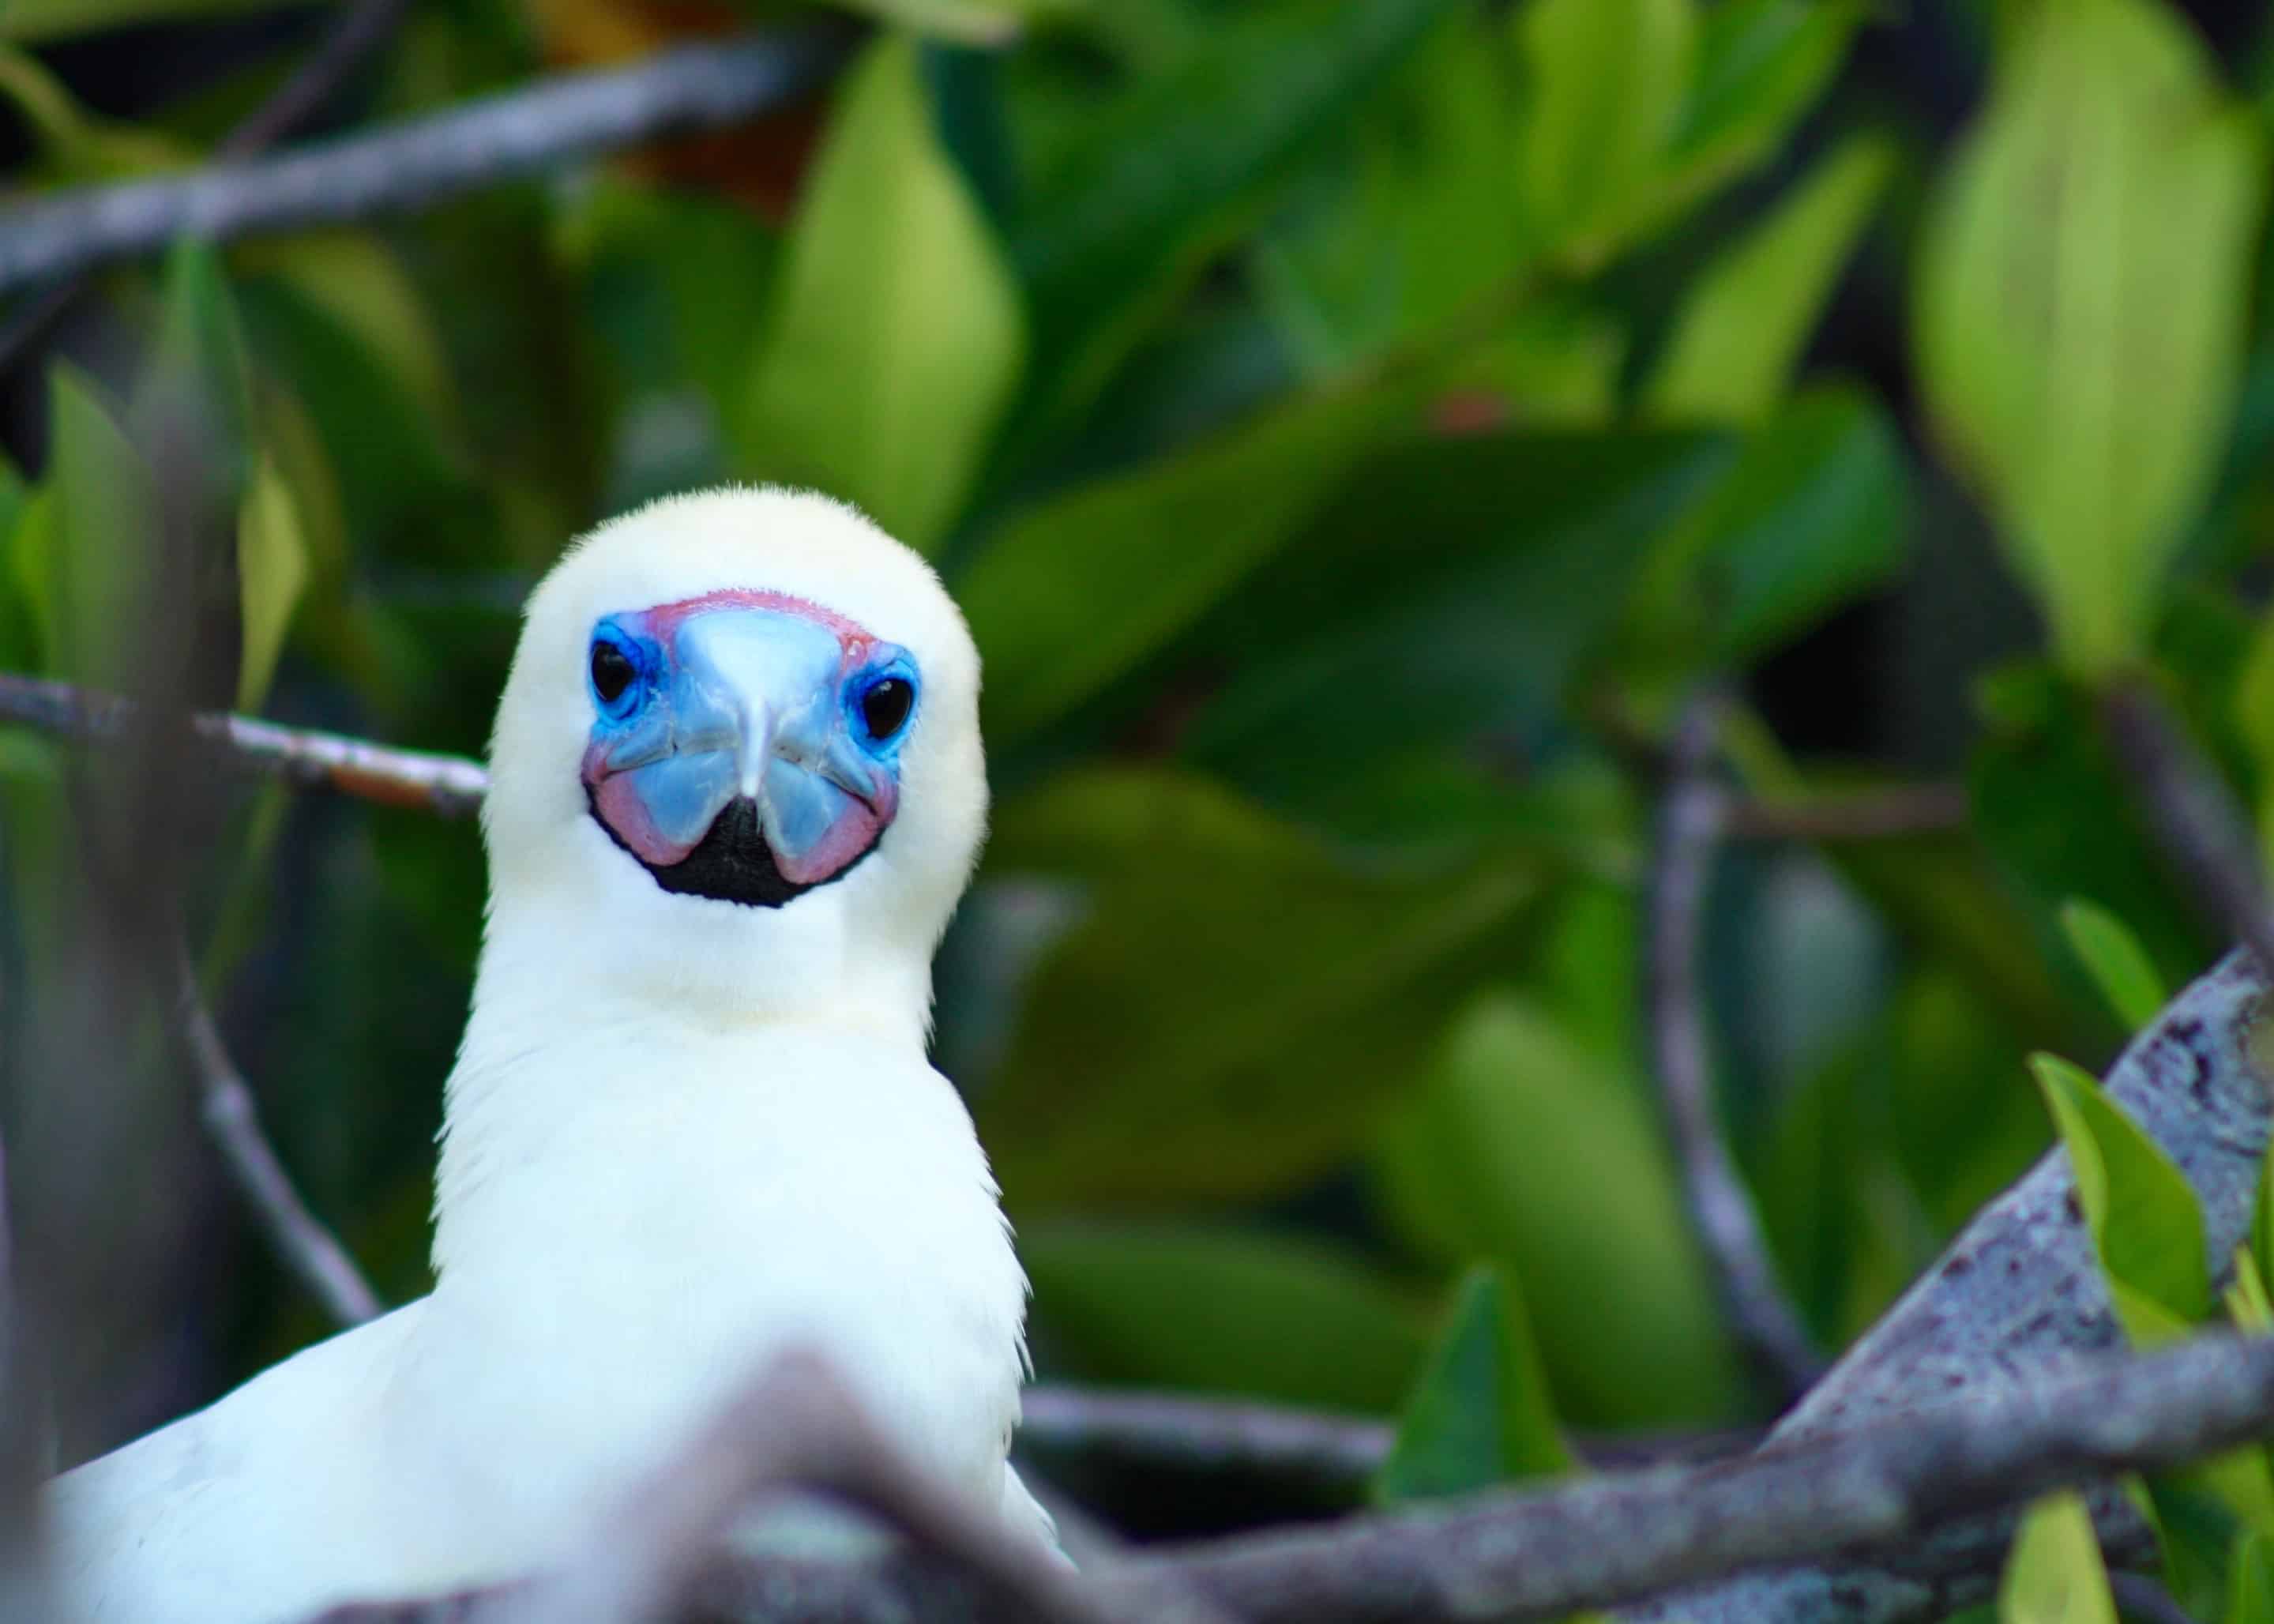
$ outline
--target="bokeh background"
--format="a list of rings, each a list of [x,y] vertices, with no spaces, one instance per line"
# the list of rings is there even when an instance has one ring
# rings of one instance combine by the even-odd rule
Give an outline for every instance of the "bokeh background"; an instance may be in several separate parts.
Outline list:
[[[2120,0],[878,0],[850,11],[845,67],[793,109],[352,228],[259,238],[111,271],[11,361],[0,393],[0,667],[89,681],[121,669],[118,613],[157,533],[136,405],[169,367],[225,380],[230,445],[184,697],[412,747],[479,754],[529,587],[571,534],[657,493],[725,478],[790,478],[849,497],[939,563],[985,652],[994,838],[939,960],[937,1060],[972,1102],[1021,1238],[1041,1375],[1395,1412],[1470,1269],[1491,1267],[1562,1425],[1590,1437],[1757,1425],[1774,1395],[1736,1350],[1685,1211],[1652,1086],[1638,991],[1652,820],[1679,707],[1706,684],[1730,694],[1720,770],[1766,816],[1715,861],[1701,948],[1714,1078],[1781,1275],[1824,1349],[1851,1339],[2052,1133],[2023,1056],[2047,1049],[2097,1069],[2126,1029],[2079,955],[2072,901],[2105,908],[2174,986],[2218,948],[2153,853],[2092,720],[2095,682],[2145,669],[2248,801],[2274,791],[2274,643],[2263,623],[2274,371],[2262,234],[2274,77],[2263,6]],[[392,1301],[423,1291],[433,1137],[478,943],[484,868],[471,823],[236,781],[203,809],[190,929],[207,986],[286,1165]],[[195,1129],[179,1059],[154,1040],[129,1149],[35,1176],[85,1187],[163,1268],[87,1276],[109,1328],[64,1380],[60,1455],[77,1459],[213,1395],[326,1328],[272,1259]],[[12,188],[67,187],[196,164],[320,35],[331,10],[217,0],[8,0],[0,5],[0,148]],[[324,108],[319,127],[347,132],[659,49],[812,15],[747,0],[415,0],[391,43]],[[71,746],[0,733],[11,1123],[24,1121],[41,1021],[85,989],[49,971],[78,921]],[[1301,1508],[1247,1487],[1217,1496],[1089,1485],[1134,1532],[1225,1527]]]

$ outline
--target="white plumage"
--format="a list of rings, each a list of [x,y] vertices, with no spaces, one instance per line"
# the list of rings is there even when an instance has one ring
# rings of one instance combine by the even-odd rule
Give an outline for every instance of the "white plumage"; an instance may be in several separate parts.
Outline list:
[[[935,1470],[1047,1537],[1045,1520],[1005,1463],[1018,1411],[1025,1286],[970,1120],[949,1083],[927,1064],[930,956],[974,864],[986,816],[976,654],[958,613],[925,564],[846,508],[813,496],[768,490],[708,492],[661,503],[599,529],[537,589],[498,715],[484,826],[493,876],[484,947],[463,1049],[448,1083],[431,1296],[282,1363],[213,1406],[57,1479],[49,1496],[63,1598],[75,1618],[149,1624],[297,1619],[343,1599],[429,1594],[539,1571],[577,1550],[634,1480],[777,1350],[810,1346],[832,1362],[889,1433]],[[596,625],[722,594],[767,595],[905,650],[922,694],[903,735],[859,758],[897,783],[898,807],[864,857],[776,907],[670,891],[610,827],[588,793],[608,724],[596,720]],[[749,732],[816,793],[865,816],[789,725],[755,718]],[[744,623],[802,650],[807,623],[757,617]],[[665,674],[656,679],[659,721],[691,752]],[[756,696],[783,716],[796,696]]]

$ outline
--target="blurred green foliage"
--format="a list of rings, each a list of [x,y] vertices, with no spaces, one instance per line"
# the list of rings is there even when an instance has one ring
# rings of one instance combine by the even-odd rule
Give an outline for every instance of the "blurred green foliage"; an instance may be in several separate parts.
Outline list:
[[[1719,863],[1704,952],[1725,1114],[1787,1283],[1827,1347],[1856,1335],[2052,1132],[2022,1058],[2040,1048],[2096,1063],[2215,946],[2155,859],[2093,725],[2093,686],[2139,672],[2163,688],[2274,829],[2274,637],[2262,609],[2274,345],[2263,307],[2263,108],[2161,0],[2035,0],[1967,31],[1990,87],[1946,166],[1918,120],[1849,86],[1871,13],[1838,0],[875,0],[879,24],[815,115],[456,201],[404,221],[176,253],[108,280],[97,334],[52,368],[42,432],[0,484],[0,650],[11,668],[116,680],[157,523],[152,426],[191,401],[215,453],[198,495],[200,591],[218,605],[198,701],[461,752],[481,749],[527,588],[571,533],[660,492],[728,477],[812,481],[857,500],[940,565],[983,645],[996,833],[939,963],[938,1059],[972,1101],[1022,1237],[1042,1372],[1404,1412],[1389,1498],[1559,1466],[1558,1431],[1712,1424],[1762,1413],[1689,1229],[1647,1084],[1635,989],[1653,763],[1676,703],[1703,680],[1753,685],[1728,741],[1741,787],[1779,808],[1824,815],[1931,771],[1962,777],[1964,827],[1745,844]],[[288,1163],[391,1295],[422,1290],[432,1138],[477,949],[482,867],[471,826],[274,792],[243,796],[200,902],[212,980]],[[691,10],[621,0],[459,0],[418,8],[359,105],[402,116],[671,38]],[[2090,1147],[2093,1232],[2127,1300],[2187,1324],[2212,1310],[2171,1169],[2069,1068],[2040,1068],[2071,1148]],[[1,46],[0,89],[30,134],[26,178],[69,185],[192,160],[283,71],[275,53],[126,120],[88,111],[49,63]],[[1830,702],[1870,724],[1938,673],[1973,703],[1969,735],[1920,743],[1893,724],[1788,750],[1766,720],[1794,651],[1854,636],[1860,604],[1882,616],[1872,686]],[[312,1335],[314,1319],[244,1244],[184,1282],[210,1390]],[[4,741],[11,959],[36,983],[60,824],[56,752]],[[1879,380],[1814,364],[1836,295],[1860,281],[1910,304],[1920,418]],[[2074,1514],[2033,1518],[2000,1610],[2015,1619],[2112,1617],[2037,1575],[2091,1554]],[[215,0],[16,0],[0,37],[34,43]],[[1992,544],[2033,608],[1995,671],[1939,616],[1992,592]],[[2234,1619],[2265,1610],[2263,1545],[2232,1565]]]

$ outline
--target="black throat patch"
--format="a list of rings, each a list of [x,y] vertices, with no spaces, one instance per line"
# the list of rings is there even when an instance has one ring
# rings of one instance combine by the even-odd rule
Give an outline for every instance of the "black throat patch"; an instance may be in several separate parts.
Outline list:
[[[763,832],[755,801],[738,796],[722,810],[699,843],[679,863],[665,867],[649,863],[622,840],[599,812],[593,793],[587,787],[588,809],[594,822],[666,892],[707,898],[749,906],[779,908],[800,896],[845,877],[877,846],[874,840],[837,873],[817,882],[800,883],[785,877]]]

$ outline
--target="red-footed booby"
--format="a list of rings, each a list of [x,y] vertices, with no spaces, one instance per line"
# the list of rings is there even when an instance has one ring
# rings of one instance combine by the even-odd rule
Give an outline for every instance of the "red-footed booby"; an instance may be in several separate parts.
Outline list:
[[[847,508],[817,496],[769,489],[710,492],[663,501],[604,525],[571,549],[534,592],[498,713],[482,826],[491,869],[486,927],[469,1020],[446,1094],[430,1296],[289,1358],[211,1406],[56,1479],[47,1497],[63,1604],[76,1619],[194,1624],[303,1619],[338,1601],[433,1595],[544,1571],[597,1536],[621,1494],[779,1351],[817,1351],[890,1437],[920,1463],[1047,1539],[1050,1523],[1005,1462],[1023,1376],[1025,1283],[969,1115],[926,1057],[932,953],[976,861],[988,804],[978,721],[979,659],[960,615],[926,564]]]

